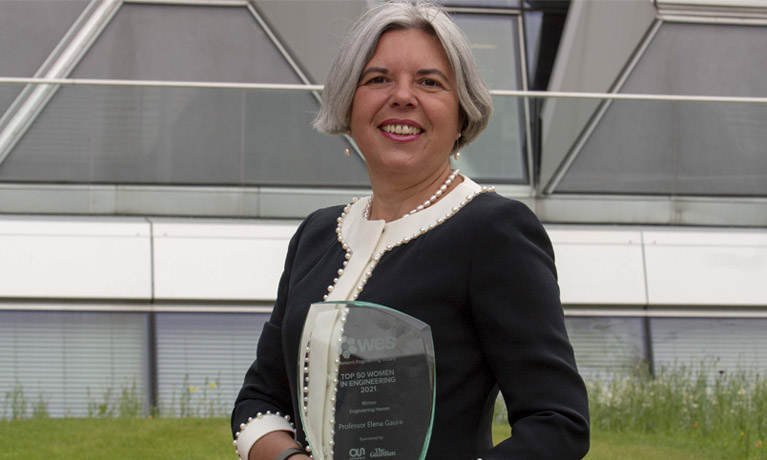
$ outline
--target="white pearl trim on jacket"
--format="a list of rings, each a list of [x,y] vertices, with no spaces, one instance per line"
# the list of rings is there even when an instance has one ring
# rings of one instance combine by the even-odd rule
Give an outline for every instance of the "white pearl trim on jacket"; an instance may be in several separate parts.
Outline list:
[[[446,212],[438,214],[432,222],[419,227],[414,227],[412,233],[406,234],[396,241],[373,253],[358,282],[345,299],[355,301],[361,293],[383,255],[396,247],[406,244],[442,224],[446,221],[477,196],[482,193],[495,191],[495,187],[479,186],[466,177],[465,182],[459,185],[468,185],[469,193],[461,200],[446,209]],[[343,210],[337,221],[336,232],[338,241],[345,252],[344,261],[341,268],[337,269],[337,275],[327,289],[327,294],[323,295],[323,300],[329,300],[330,295],[335,290],[341,276],[343,276],[354,253],[353,249],[344,236],[344,223],[353,207],[360,199],[354,198]],[[467,187],[458,187],[448,193],[430,209],[432,210],[449,197],[463,190]],[[372,197],[367,197],[368,203]],[[415,215],[409,214],[410,219]]]

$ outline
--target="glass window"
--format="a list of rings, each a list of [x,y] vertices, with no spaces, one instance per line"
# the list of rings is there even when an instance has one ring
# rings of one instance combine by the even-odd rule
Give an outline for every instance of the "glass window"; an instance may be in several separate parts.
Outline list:
[[[668,22],[662,25],[626,81],[620,91],[628,93],[646,93],[733,96],[763,96],[767,91],[767,82],[764,77],[767,67],[767,58],[763,53],[767,31],[767,25],[753,25],[674,23]]]
[[[571,343],[575,352],[576,361],[579,371],[584,378],[603,378],[608,379],[616,375],[633,371],[646,359],[642,322],[642,318],[578,317],[566,317],[566,324]]]
[[[526,54],[528,73],[528,81],[532,83],[535,79],[535,74],[538,62],[540,47],[542,36],[542,24],[544,17],[543,12],[537,11],[525,11],[524,15],[525,29]]]
[[[348,144],[344,137],[319,134],[309,126],[320,105],[310,92],[198,88],[87,86],[60,86],[39,114],[25,128],[19,141],[0,164],[0,181],[99,184],[286,186],[367,187],[368,179],[362,158],[342,155]],[[196,80],[298,83],[296,76],[246,8],[179,5],[127,4],[122,7],[75,70],[73,77],[98,78]],[[527,183],[525,119],[522,99],[495,97],[495,113],[484,135],[465,149],[459,168],[481,182]],[[479,67],[492,88],[523,89],[518,15],[459,14],[454,17],[470,37]],[[7,93],[8,85],[3,85],[0,100]]]
[[[208,81],[274,83],[302,83],[298,77],[246,7],[233,7],[146,4],[123,4],[119,10],[72,73],[73,78],[134,79],[151,80]]]
[[[21,392],[28,402],[26,417],[32,416],[34,406],[44,407],[51,417],[116,416],[131,416],[136,415],[120,409],[121,400],[137,404],[141,415],[149,408],[145,390],[147,386],[147,315],[142,313],[48,312],[26,311],[0,311],[0,394],[5,395]],[[7,417],[11,415],[9,407],[3,407],[3,414]]]
[[[440,0],[439,3],[448,6],[454,6],[458,7],[462,6],[467,7],[494,7],[517,8],[520,6],[520,0]]]
[[[87,0],[38,0],[36,1],[0,1],[0,42],[5,45],[0,47],[0,77],[32,77],[37,72],[53,50],[88,4]],[[0,89],[0,118],[23,87],[22,85],[10,85]]]
[[[458,26],[464,31],[472,46],[472,52],[481,75],[491,89],[506,90],[516,90],[523,89],[521,72],[519,30],[519,15],[452,14],[452,16]]]
[[[688,195],[767,195],[767,157],[763,154],[767,136],[767,104],[640,101],[614,101],[600,120],[595,131],[591,134],[557,189],[558,192],[653,193]]]
[[[368,176],[362,159],[356,154],[346,158],[344,151],[349,145],[343,137],[325,135],[314,130],[310,124],[320,106],[311,94],[300,92],[248,91],[246,95],[244,130],[243,136],[244,148],[243,176],[246,184],[284,185],[289,184],[313,186],[369,186]]]
[[[161,414],[172,416],[229,416],[247,370],[255,358],[255,351],[263,325],[268,320],[269,314],[162,313],[158,313],[156,319],[157,341],[158,397]]]
[[[614,101],[599,122],[597,129],[590,135],[556,190],[562,192],[664,193],[669,194],[674,192],[674,168],[673,161],[675,114],[673,103],[636,101]],[[576,107],[590,101],[574,100],[561,100],[556,102],[559,109],[566,105]]]
[[[48,57],[88,4],[88,0],[37,0],[35,1],[0,1],[0,43],[4,44],[0,49],[0,77],[32,77]]]
[[[324,135],[312,130],[310,123],[317,109],[317,102],[308,92],[197,88],[165,88],[98,86],[65,86],[60,88],[0,167],[0,181],[25,181],[85,183],[237,185],[328,185],[351,186],[367,184],[367,175],[360,157],[346,157],[343,153],[348,144],[342,137]]]
[[[614,101],[600,119],[556,190],[562,192],[767,196],[767,159],[763,147],[767,141],[767,104],[680,102]],[[689,95],[742,96],[761,96],[767,92],[767,82],[763,77],[767,67],[764,51],[766,27],[760,26],[664,23],[626,80],[620,92]],[[567,105],[587,105],[585,101],[557,101],[558,108]]]
[[[493,97],[494,111],[489,125],[475,142],[462,149],[462,159],[453,165],[471,177],[477,180],[496,183],[528,183],[525,120],[523,100],[518,98]],[[466,34],[472,45],[472,50],[480,72],[491,89],[514,90],[524,89],[520,53],[519,24],[517,15],[454,14],[454,19]]]
[[[728,319],[706,318],[652,318],[651,323],[655,369],[683,365],[698,368],[703,365],[715,372],[721,370],[727,371],[746,370],[764,373],[767,369],[767,356],[764,352],[767,347],[767,319]]]

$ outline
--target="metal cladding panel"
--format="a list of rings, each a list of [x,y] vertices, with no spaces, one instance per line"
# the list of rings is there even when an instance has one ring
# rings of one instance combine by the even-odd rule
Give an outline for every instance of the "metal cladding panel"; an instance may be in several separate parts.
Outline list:
[[[289,241],[298,225],[297,221],[185,219],[140,219],[1,216],[0,221],[0,299],[144,300],[175,301],[179,300],[269,302],[274,300]],[[548,229],[554,247],[562,301],[564,305],[733,306],[767,306],[767,292],[763,287],[767,274],[767,234],[764,230],[589,227],[549,224]]]
[[[645,305],[647,301],[645,290],[641,232],[637,230],[611,230],[556,228],[550,228],[549,234],[554,246],[562,303],[570,305],[584,304],[593,305],[619,305]]]
[[[18,298],[147,299],[151,298],[151,246],[149,226],[143,219],[132,219],[22,218],[0,216],[0,297]]]
[[[649,305],[697,305],[762,306],[767,305],[767,290],[764,285],[767,278],[767,231],[720,231],[668,230],[668,231],[645,231],[645,244]]]
[[[214,222],[198,223],[191,221],[154,221],[154,258],[155,299],[274,300],[289,241],[298,224],[253,222],[249,223]]]

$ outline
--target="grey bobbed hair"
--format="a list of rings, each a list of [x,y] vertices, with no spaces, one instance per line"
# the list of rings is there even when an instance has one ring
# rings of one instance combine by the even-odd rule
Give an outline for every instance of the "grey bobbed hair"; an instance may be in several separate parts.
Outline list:
[[[486,85],[477,70],[467,38],[440,6],[430,3],[421,3],[414,1],[393,1],[378,6],[370,10],[361,17],[343,41],[341,49],[331,63],[327,81],[324,87],[322,104],[319,112],[312,124],[316,130],[329,134],[343,134],[349,132],[352,102],[361,72],[372,56],[381,35],[389,30],[420,29],[436,36],[444,48],[453,71],[457,88],[460,108],[460,117],[463,121],[461,135],[452,148],[454,152],[474,140],[487,125],[492,111],[492,100]]]

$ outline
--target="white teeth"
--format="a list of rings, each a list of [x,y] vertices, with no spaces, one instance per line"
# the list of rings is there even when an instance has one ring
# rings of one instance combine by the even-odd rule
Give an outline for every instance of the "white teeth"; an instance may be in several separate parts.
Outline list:
[[[422,130],[414,126],[408,125],[385,125],[381,127],[382,130],[388,133],[398,134],[403,135],[411,135],[418,134],[422,132]]]

